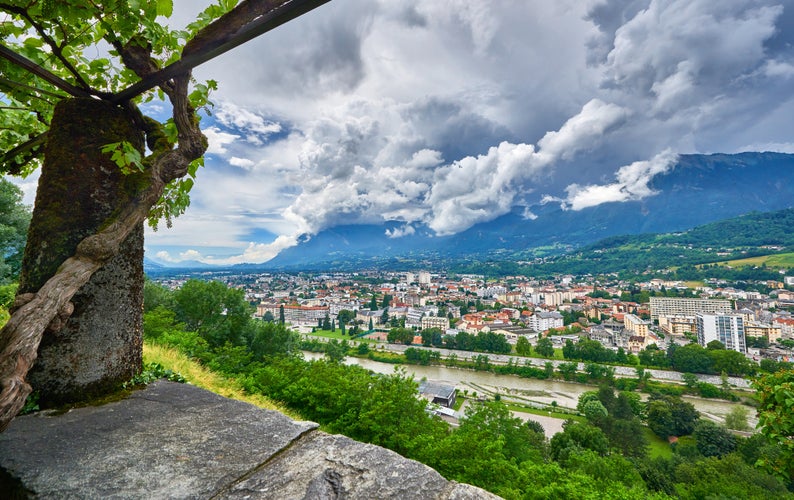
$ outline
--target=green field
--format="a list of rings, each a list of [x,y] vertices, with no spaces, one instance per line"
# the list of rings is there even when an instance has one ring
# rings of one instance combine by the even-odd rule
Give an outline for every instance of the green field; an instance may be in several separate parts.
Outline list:
[[[350,340],[363,341],[368,341],[373,342],[369,339],[363,338],[352,338],[347,335],[342,335],[341,331],[338,327],[334,332],[327,330],[317,330],[309,335],[323,337],[340,340],[345,340],[352,341]]]
[[[510,403],[506,403],[506,406],[512,411],[549,417],[565,420],[574,420],[580,422],[586,422],[585,418],[579,415],[568,413],[558,412],[534,408],[518,404]]]
[[[722,265],[727,265],[735,268],[739,267],[756,266],[764,265],[769,268],[783,268],[787,269],[794,268],[794,253],[784,253],[782,254],[778,254],[759,256],[743,259],[720,262],[717,264]]]
[[[672,455],[672,449],[669,443],[659,437],[652,431],[648,427],[644,427],[643,430],[649,443],[649,455],[653,458],[670,458]]]

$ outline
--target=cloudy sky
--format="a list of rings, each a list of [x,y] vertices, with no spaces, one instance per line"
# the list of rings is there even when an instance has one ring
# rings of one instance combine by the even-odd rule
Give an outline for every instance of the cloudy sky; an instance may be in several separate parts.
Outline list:
[[[215,263],[264,262],[294,243],[299,234],[312,235],[339,224],[401,223],[387,235],[396,238],[419,231],[448,236],[519,208],[532,218],[532,206],[555,202],[570,210],[652,196],[647,180],[669,168],[677,154],[765,150],[794,152],[794,3],[790,0],[555,0],[333,0],[326,5],[198,68],[196,78],[218,80],[213,114],[201,123],[211,144],[187,213],[170,228],[147,234],[147,256],[162,262],[197,260]],[[197,9],[195,0],[177,0],[173,23],[186,23]]]

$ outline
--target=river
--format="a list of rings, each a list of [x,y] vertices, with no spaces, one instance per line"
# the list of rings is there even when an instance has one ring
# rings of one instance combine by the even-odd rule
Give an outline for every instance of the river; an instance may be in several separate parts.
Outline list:
[[[597,390],[595,386],[557,380],[553,381],[524,378],[512,375],[500,375],[488,372],[440,366],[400,365],[379,362],[364,358],[348,357],[344,362],[361,366],[376,373],[389,374],[393,373],[396,366],[400,366],[417,380],[424,378],[435,381],[441,381],[456,386],[460,392],[466,393],[470,396],[477,395],[492,396],[499,393],[503,399],[538,407],[552,405],[575,410],[580,395],[587,391]],[[703,416],[720,423],[724,422],[724,416],[734,407],[741,404],[727,401],[684,396],[685,400],[693,404]],[[317,359],[324,355],[318,353],[303,352],[306,360]],[[748,422],[752,427],[756,424],[755,412],[750,408]]]

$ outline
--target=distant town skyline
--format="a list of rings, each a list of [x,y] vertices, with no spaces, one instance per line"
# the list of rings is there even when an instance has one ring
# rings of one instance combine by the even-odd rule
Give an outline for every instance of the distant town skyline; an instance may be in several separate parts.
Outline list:
[[[635,200],[654,195],[647,182],[670,167],[677,154],[761,150],[794,152],[789,132],[794,103],[794,33],[783,28],[794,24],[794,8],[779,1],[586,1],[391,1],[336,0],[196,69],[197,80],[216,79],[220,87],[212,96],[215,106],[201,124],[211,144],[186,214],[175,220],[173,228],[147,233],[147,256],[167,263],[190,260],[221,264],[266,261],[304,236],[343,224],[402,222],[388,234],[395,238],[421,230],[437,235],[454,234],[523,206],[529,218],[532,204],[555,203],[576,210],[606,202]],[[207,2],[176,0],[171,26],[184,27]],[[31,203],[35,178],[23,183]]]

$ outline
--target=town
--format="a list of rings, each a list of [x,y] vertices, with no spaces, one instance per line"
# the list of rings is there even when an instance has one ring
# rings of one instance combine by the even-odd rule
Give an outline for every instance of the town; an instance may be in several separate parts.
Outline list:
[[[671,344],[685,345],[694,342],[705,348],[715,340],[726,349],[740,352],[756,362],[766,359],[786,363],[794,359],[794,277],[781,275],[782,280],[759,283],[751,291],[737,288],[726,282],[714,280],[694,284],[653,279],[640,284],[565,275],[553,280],[540,280],[517,276],[494,279],[478,275],[449,275],[424,271],[297,274],[242,274],[220,271],[185,274],[158,280],[173,290],[190,277],[224,282],[227,286],[243,289],[249,302],[256,305],[255,317],[283,322],[304,335],[323,329],[354,331],[357,335],[385,341],[394,328],[410,330],[415,334],[402,343],[456,348],[455,339],[462,332],[469,335],[489,333],[501,336],[513,349],[525,339],[533,346],[543,337],[551,339],[555,348],[582,338],[598,341],[607,349],[636,355],[648,349],[667,350]],[[435,331],[435,336],[422,338],[421,331]]]

